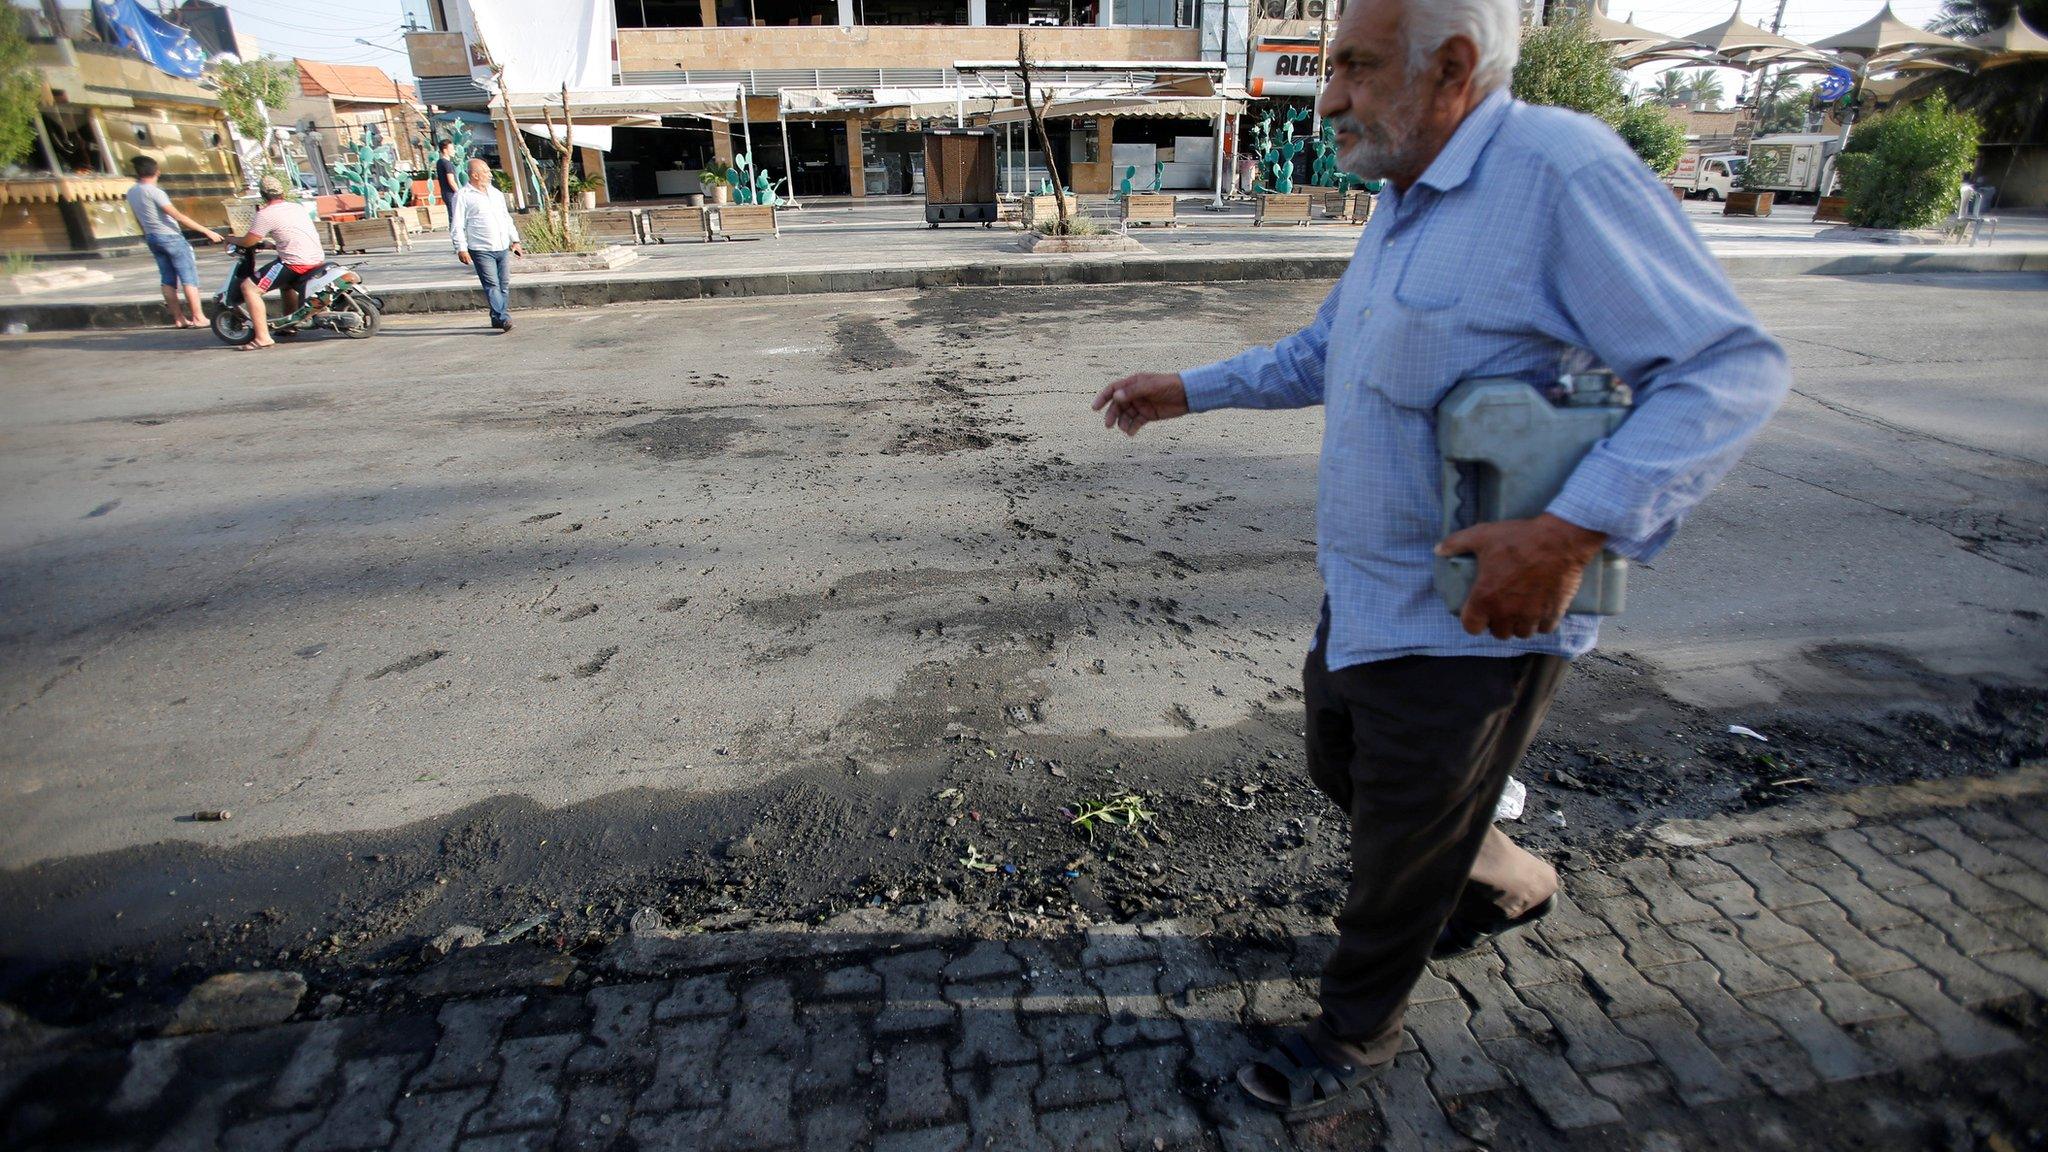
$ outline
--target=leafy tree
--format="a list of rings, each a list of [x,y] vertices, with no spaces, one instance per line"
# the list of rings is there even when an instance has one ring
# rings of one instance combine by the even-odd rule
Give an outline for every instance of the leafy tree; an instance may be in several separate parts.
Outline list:
[[[1944,96],[1938,95],[1858,124],[1838,159],[1849,220],[1862,227],[1914,229],[1932,226],[1955,212],[1962,181],[1975,161],[1981,127],[1972,115],[1951,108]]]
[[[245,62],[224,61],[213,65],[211,70],[224,114],[243,136],[257,140],[266,140],[269,127],[263,109],[281,110],[290,99],[294,85],[295,74],[278,61],[258,59]]]
[[[1797,77],[1788,72],[1772,71],[1764,78],[1761,94],[1762,114],[1760,119],[1759,134],[1769,134],[1801,131],[1805,126],[1810,91],[1800,85]]]
[[[1701,69],[1694,72],[1687,81],[1685,86],[1686,98],[1691,105],[1708,110],[1716,109],[1725,95],[1725,89],[1719,76],[1712,69]]]
[[[1529,103],[1558,106],[1594,115],[1612,124],[1619,118],[1626,106],[1626,93],[1621,76],[1614,66],[1611,47],[1594,39],[1583,19],[1574,19],[1529,29],[1523,37],[1520,59],[1514,71],[1511,86],[1514,96]]]
[[[1946,96],[1953,107],[1975,114],[1983,124],[1988,138],[1997,142],[2034,143],[2048,142],[2048,59],[2034,58],[1966,74],[1941,70],[1916,81],[1901,94],[1906,101],[1923,99],[1937,93]],[[1942,15],[1933,22],[1934,30],[1953,37],[1967,37],[1999,28],[2016,12],[2034,29],[2048,34],[2048,0],[1946,0]]]
[[[1685,128],[1662,107],[1648,102],[1626,107],[1614,126],[1621,137],[1639,157],[1660,176],[1670,176],[1686,151]]]
[[[1647,94],[1648,98],[1665,103],[1690,102],[1688,80],[1683,70],[1673,68],[1660,74],[1657,83]]]
[[[1511,84],[1513,94],[1526,102],[1564,107],[1596,116],[1615,129],[1645,163],[1662,175],[1670,174],[1684,150],[1684,129],[1659,108],[1629,105],[1623,78],[1614,66],[1611,47],[1594,39],[1584,20],[1577,18],[1529,30],[1524,34],[1520,59]]]
[[[21,27],[21,13],[9,3],[0,17],[0,167],[16,164],[31,153],[37,142],[36,119],[40,115],[41,79],[32,64],[32,54]]]

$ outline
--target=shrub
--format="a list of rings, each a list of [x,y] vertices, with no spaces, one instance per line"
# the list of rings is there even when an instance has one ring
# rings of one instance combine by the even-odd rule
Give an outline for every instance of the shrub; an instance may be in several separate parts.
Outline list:
[[[1961,183],[1975,161],[1980,129],[1974,117],[1951,108],[1944,97],[1935,97],[1882,115],[1856,126],[1838,161],[1849,221],[1860,227],[1899,229],[1925,228],[1938,224],[1956,210]]]
[[[1584,20],[1573,19],[1529,29],[1522,38],[1520,59],[1513,72],[1511,89],[1514,96],[1526,102],[1563,107],[1593,115],[1613,125],[1623,113],[1627,98],[1621,78],[1614,66],[1610,46],[1595,40]]]
[[[1635,153],[1661,177],[1672,173],[1686,150],[1684,127],[1665,112],[1663,108],[1649,104],[1637,104],[1629,107],[1622,113],[1615,125],[1617,132]]]
[[[579,219],[572,215],[565,222],[552,212],[541,211],[522,214],[516,218],[523,246],[530,253],[567,253],[591,251],[594,247],[583,234]]]
[[[1621,73],[1615,68],[1611,46],[1595,39],[1585,20],[1576,18],[1530,29],[1523,36],[1520,59],[1514,71],[1511,88],[1513,95],[1525,102],[1563,107],[1598,117],[1616,130],[1640,158],[1661,176],[1671,173],[1684,151],[1684,129],[1655,107],[1629,104]]]

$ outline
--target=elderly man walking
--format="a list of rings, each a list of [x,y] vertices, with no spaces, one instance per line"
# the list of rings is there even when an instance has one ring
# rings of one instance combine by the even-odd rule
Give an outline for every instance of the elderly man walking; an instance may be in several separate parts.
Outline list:
[[[459,261],[474,268],[485,292],[492,327],[508,334],[513,327],[509,314],[509,260],[511,255],[524,253],[503,193],[492,184],[490,166],[480,158],[472,158],[467,165],[468,183],[460,189],[450,208],[450,239]]]
[[[1789,388],[1787,360],[1742,304],[1662,183],[1608,128],[1586,115],[1518,103],[1505,91],[1519,53],[1516,0],[1353,0],[1335,30],[1321,115],[1335,127],[1343,168],[1388,187],[1346,271],[1307,327],[1275,344],[1179,374],[1139,373],[1105,386],[1094,402],[1108,425],[1133,435],[1150,422],[1217,408],[1325,408],[1316,515],[1324,605],[1304,672],[1308,772],[1350,818],[1353,875],[1320,987],[1320,1017],[1241,1070],[1238,1080],[1255,1100],[1299,1117],[1354,1105],[1371,1074],[1395,1057],[1410,991],[1431,958],[1473,948],[1548,911],[1557,875],[1494,828],[1490,817],[1510,771],[1529,747],[1569,661],[1595,644],[1597,619],[1566,613],[1585,565],[1604,549],[1641,561],[1666,546],[1686,513],[1730,468]],[[1459,380],[1508,376],[1544,384],[1590,359],[1604,364],[1636,390],[1633,415],[1586,456],[1542,515],[1469,527],[1442,540],[1435,407]],[[1471,553],[1479,574],[1460,616],[1449,613],[1433,587],[1434,556]]]

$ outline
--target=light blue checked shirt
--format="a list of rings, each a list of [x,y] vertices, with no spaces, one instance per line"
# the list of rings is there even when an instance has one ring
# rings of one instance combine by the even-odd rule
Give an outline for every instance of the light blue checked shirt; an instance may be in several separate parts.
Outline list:
[[[1605,364],[1635,389],[1638,407],[1618,431],[1588,454],[1548,511],[1610,537],[1609,548],[1630,559],[1649,559],[1670,540],[1683,517],[1725,474],[1789,389],[1786,356],[1742,304],[1665,185],[1606,127],[1589,116],[1521,103],[1498,91],[1473,110],[1418,181],[1403,195],[1389,184],[1349,266],[1308,327],[1278,343],[1182,374],[1191,409],[1325,407],[1317,506],[1319,565],[1332,612],[1326,660],[1331,669],[1406,655],[1581,654],[1597,640],[1597,617],[1569,615],[1556,633],[1510,641],[1467,635],[1433,589],[1433,548],[1441,534],[1434,408],[1453,385],[1466,378],[1511,376],[1548,384],[1564,369]]]

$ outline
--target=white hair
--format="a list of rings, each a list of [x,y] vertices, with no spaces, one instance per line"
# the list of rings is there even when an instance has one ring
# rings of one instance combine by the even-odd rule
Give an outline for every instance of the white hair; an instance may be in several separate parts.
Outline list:
[[[1408,57],[1407,68],[1410,77],[1421,74],[1433,53],[1453,36],[1464,35],[1476,46],[1478,54],[1473,74],[1473,90],[1483,93],[1508,86],[1519,57],[1521,24],[1518,0],[1405,0],[1404,23]]]

